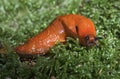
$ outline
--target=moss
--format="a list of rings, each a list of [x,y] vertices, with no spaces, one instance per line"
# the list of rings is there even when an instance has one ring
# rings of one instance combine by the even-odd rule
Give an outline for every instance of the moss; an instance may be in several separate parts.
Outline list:
[[[0,54],[0,73],[0,77],[1,79],[8,78],[16,79],[17,78],[28,79],[32,78],[33,79],[49,79],[52,75],[52,77],[56,77],[58,79],[119,79],[120,77],[120,31],[119,33],[120,27],[120,6],[119,8],[120,1],[118,0],[115,1],[111,0],[66,0],[62,1],[54,0],[18,0],[8,1],[4,0],[4,1],[1,0],[0,3],[0,49],[5,49],[6,50],[7,54]],[[92,19],[96,26],[97,34],[99,36],[105,37],[99,41],[99,48],[93,47],[89,49],[85,47],[79,45],[78,39],[76,39],[68,38],[65,44],[58,44],[50,50],[48,55],[42,56],[38,56],[34,59],[27,61],[21,61],[21,58],[13,51],[14,47],[25,41],[29,38],[35,35],[42,30],[47,27],[47,26],[56,16],[64,14],[71,14],[69,13],[81,14],[88,17]],[[0,53],[2,53],[2,51],[0,50]]]

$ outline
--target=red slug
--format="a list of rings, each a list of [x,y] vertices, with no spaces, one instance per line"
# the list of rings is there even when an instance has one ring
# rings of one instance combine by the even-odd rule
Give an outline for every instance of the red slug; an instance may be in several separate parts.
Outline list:
[[[35,36],[31,38],[24,44],[17,47],[16,47],[15,51],[19,54],[43,54],[47,53],[49,49],[53,47],[57,42],[65,42],[67,36],[68,37],[79,38],[79,41],[81,45],[86,46],[92,46],[96,45],[97,40],[96,36],[96,32],[95,27],[92,21],[89,19],[83,16],[75,14],[69,14],[67,15],[59,16],[54,20],[53,21],[47,28]]]

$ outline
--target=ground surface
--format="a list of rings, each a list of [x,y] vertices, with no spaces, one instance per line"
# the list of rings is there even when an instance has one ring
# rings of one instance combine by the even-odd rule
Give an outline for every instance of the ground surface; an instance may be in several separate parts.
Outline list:
[[[1,0],[0,3],[0,53],[8,53],[6,54],[0,54],[0,79],[10,78],[13,79],[49,79],[50,77],[58,79],[120,79],[120,1],[118,0],[62,0],[10,0]],[[14,47],[24,42],[29,38],[35,35],[42,30],[47,27],[47,26],[56,16],[64,14],[69,14],[71,13],[76,14],[80,14],[92,19],[96,26],[97,31],[97,35],[105,38],[100,40],[100,43],[98,48],[95,47],[88,49],[85,47],[80,46],[77,39],[74,39],[68,38],[66,44],[61,44],[57,45],[52,49],[50,51],[50,55],[44,56],[38,56],[34,59],[27,61],[21,61],[19,56],[13,51]]]

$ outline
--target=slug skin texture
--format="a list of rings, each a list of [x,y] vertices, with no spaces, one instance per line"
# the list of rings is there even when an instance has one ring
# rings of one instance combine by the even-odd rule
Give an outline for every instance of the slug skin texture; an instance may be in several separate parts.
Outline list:
[[[96,39],[95,41],[96,36],[96,32],[94,24],[91,20],[83,16],[75,14],[69,14],[67,15],[59,16],[53,20],[51,24],[44,30],[35,36],[27,40],[27,42],[21,45],[16,47],[15,50],[18,54],[44,54],[48,52],[50,48],[51,48],[58,42],[65,42],[66,38],[66,37],[79,38],[79,41],[81,45],[86,46],[92,46],[96,45]]]

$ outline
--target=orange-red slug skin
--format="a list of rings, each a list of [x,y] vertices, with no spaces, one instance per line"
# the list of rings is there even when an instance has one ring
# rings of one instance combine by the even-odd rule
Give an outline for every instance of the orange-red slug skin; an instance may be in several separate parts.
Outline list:
[[[80,44],[84,45],[86,44],[84,40],[84,38],[87,34],[88,35],[96,36],[96,33],[95,28],[93,22],[89,19],[83,16],[74,14],[70,14],[68,15],[58,16],[47,28],[35,36],[30,39],[24,44],[17,47],[16,47],[15,51],[20,54],[43,54],[45,53],[52,47],[57,43],[55,42],[65,42],[66,37],[70,37],[77,38],[78,36],[80,43]]]

